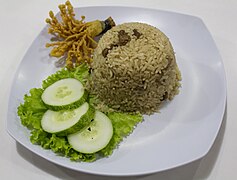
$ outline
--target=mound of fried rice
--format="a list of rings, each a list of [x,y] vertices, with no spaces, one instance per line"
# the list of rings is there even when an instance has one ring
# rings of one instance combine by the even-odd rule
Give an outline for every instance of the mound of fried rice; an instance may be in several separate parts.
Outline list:
[[[98,45],[94,52],[91,75],[90,88],[93,93],[98,96],[100,100],[114,109],[125,112],[139,112],[143,114],[151,114],[158,111],[162,103],[167,100],[171,100],[179,91],[181,76],[179,69],[177,65],[173,48],[167,36],[155,27],[144,23],[133,22],[117,25],[103,35],[99,41]]]

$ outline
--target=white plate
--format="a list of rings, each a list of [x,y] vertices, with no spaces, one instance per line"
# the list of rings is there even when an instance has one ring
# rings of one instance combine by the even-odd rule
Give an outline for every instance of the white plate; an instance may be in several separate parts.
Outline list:
[[[201,158],[208,152],[214,141],[219,130],[222,120],[225,108],[226,96],[226,84],[224,68],[221,58],[210,34],[201,19],[195,17],[171,12],[139,8],[121,7],[86,7],[75,10],[78,17],[85,15],[87,21],[98,19],[105,19],[109,16],[112,16],[117,24],[134,21],[144,22],[155,26],[162,30],[170,39],[176,52],[177,62],[181,70],[183,78],[181,92],[172,102],[168,103],[162,108],[161,113],[150,116],[145,116],[145,121],[139,125],[131,135],[126,139],[120,145],[109,158],[104,158],[92,163],[75,163],[66,158],[55,155],[52,151],[43,149],[39,146],[31,144],[29,140],[29,132],[26,128],[22,126],[16,112],[18,104],[23,102],[23,95],[29,91],[32,87],[40,87],[42,80],[58,69],[54,65],[55,59],[49,57],[50,49],[45,48],[45,44],[50,41],[50,37],[47,33],[47,28],[45,27],[35,40],[24,57],[19,67],[14,80],[9,101],[8,117],[7,122],[7,129],[11,136],[24,146],[33,152],[46,159],[59,165],[75,170],[94,174],[123,176],[128,175],[139,175],[157,172],[165,170],[179,166]]]

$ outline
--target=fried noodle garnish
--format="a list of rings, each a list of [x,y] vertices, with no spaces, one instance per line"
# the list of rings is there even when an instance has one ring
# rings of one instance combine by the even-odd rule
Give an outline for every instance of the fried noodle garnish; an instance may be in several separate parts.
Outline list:
[[[81,20],[75,19],[75,15],[73,6],[71,5],[70,1],[66,1],[66,3],[59,5],[60,14],[61,18],[60,22],[51,10],[49,13],[49,18],[47,18],[45,22],[49,24],[48,33],[53,35],[57,38],[55,42],[47,43],[45,47],[53,47],[50,53],[51,56],[59,58],[66,56],[66,67],[73,67],[81,64],[85,62],[85,63],[90,64],[92,61],[92,54],[97,45],[97,43],[94,39],[96,36],[109,29],[115,25],[111,17],[106,20],[102,21],[97,20],[90,22],[84,22],[86,16],[81,16]]]

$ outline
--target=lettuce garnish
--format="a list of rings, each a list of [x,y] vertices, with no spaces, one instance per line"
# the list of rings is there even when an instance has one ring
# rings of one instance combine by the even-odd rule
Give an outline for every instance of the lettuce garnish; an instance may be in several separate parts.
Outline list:
[[[31,131],[30,141],[34,144],[42,146],[45,149],[50,149],[59,155],[63,156],[68,157],[73,161],[79,161],[90,162],[94,161],[99,158],[108,156],[112,154],[124,137],[128,136],[134,129],[137,124],[143,119],[141,114],[133,114],[117,112],[105,112],[112,122],[114,130],[113,136],[108,145],[103,149],[96,153],[90,154],[86,154],[75,151],[67,141],[67,137],[61,136],[60,137],[55,134],[48,133],[44,131],[41,126],[41,120],[43,115],[47,110],[47,108],[41,100],[41,96],[45,88],[46,88],[55,82],[61,79],[68,78],[74,78],[80,80],[84,85],[89,77],[89,71],[87,65],[82,65],[74,69],[62,69],[53,74],[43,81],[41,88],[34,88],[29,91],[29,94],[24,95],[24,103],[20,104],[18,108],[18,116],[20,117],[21,123]],[[89,95],[92,100],[97,99],[93,95]]]

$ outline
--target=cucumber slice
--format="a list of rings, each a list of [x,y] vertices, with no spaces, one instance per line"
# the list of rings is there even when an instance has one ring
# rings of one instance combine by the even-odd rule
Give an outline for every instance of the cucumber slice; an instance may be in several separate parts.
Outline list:
[[[78,108],[76,108],[78,109],[57,111],[47,110],[43,116],[41,122],[41,126],[43,130],[49,133],[54,133],[60,136],[64,136],[77,132],[87,126],[91,123],[91,119],[93,118],[95,114],[95,110],[86,102]]]
[[[88,154],[97,152],[104,148],[109,142],[112,137],[113,133],[113,127],[110,119],[104,114],[102,112],[96,111],[94,119],[89,125],[78,132],[77,133],[68,135],[68,141],[70,145],[71,145],[73,149],[79,152]]]
[[[57,111],[59,110],[66,109],[73,109],[78,107],[86,101],[87,95],[84,88],[82,84],[79,80],[72,78],[65,78],[67,79],[62,79],[54,83],[45,89],[41,96],[42,100],[49,109]]]

